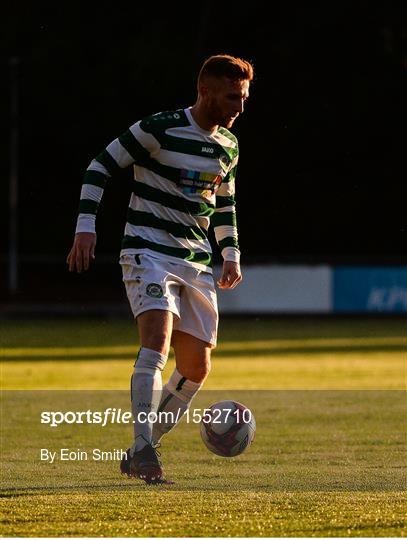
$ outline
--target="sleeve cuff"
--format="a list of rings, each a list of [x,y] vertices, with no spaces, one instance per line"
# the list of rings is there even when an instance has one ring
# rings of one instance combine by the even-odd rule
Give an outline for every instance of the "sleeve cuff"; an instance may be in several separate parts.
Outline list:
[[[95,228],[96,216],[91,214],[79,214],[76,227],[75,234],[83,232],[94,233],[96,232]]]
[[[225,261],[235,262],[239,264],[240,264],[240,252],[237,248],[231,247],[225,247],[222,251],[221,253],[224,260]]]

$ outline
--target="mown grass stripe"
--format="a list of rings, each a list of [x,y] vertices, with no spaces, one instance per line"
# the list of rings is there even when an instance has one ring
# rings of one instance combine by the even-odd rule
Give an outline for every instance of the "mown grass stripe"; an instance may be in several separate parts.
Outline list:
[[[309,349],[331,347],[341,347],[345,349],[354,346],[405,346],[407,352],[407,337],[395,336],[393,337],[334,338],[302,339],[295,339],[283,340],[279,339],[273,340],[239,341],[226,342],[220,343],[216,350],[227,350],[232,351],[250,348],[251,350],[276,349],[296,349],[300,348]],[[31,356],[81,356],[90,354],[94,355],[99,354],[110,354],[114,355],[127,354],[132,354],[136,355],[139,347],[131,345],[119,346],[97,346],[75,347],[8,347],[0,349],[0,356],[4,357]]]

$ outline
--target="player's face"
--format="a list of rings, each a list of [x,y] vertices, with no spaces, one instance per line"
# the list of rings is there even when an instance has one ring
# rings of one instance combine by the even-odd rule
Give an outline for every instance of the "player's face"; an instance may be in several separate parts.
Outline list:
[[[232,127],[235,120],[244,110],[245,103],[249,96],[249,88],[250,82],[246,80],[240,81],[233,81],[224,77],[215,81],[207,90],[206,108],[208,117],[215,125],[219,125],[228,128]]]

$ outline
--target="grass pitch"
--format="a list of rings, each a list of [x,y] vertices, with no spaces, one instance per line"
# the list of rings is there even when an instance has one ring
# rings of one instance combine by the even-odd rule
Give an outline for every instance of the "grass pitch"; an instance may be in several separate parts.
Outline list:
[[[40,423],[40,412],[46,410],[102,410],[110,406],[129,410],[128,383],[138,343],[131,321],[21,322],[3,324],[1,339],[3,361],[2,370],[2,485],[3,535],[20,536],[405,536],[406,472],[405,387],[407,351],[407,320],[250,319],[222,321],[219,347],[213,354],[213,370],[204,388],[193,404],[193,408],[203,408],[221,399],[235,399],[248,405],[256,416],[257,430],[254,446],[238,458],[222,459],[208,452],[200,440],[198,424],[185,421],[163,440],[163,459],[168,476],[177,482],[174,486],[153,487],[119,476],[116,460],[92,461],[92,449],[127,448],[131,438],[131,426],[64,425],[54,429]],[[40,448],[81,450],[89,455],[88,460],[48,463],[40,461]],[[174,365],[171,357],[163,377],[168,377]]]

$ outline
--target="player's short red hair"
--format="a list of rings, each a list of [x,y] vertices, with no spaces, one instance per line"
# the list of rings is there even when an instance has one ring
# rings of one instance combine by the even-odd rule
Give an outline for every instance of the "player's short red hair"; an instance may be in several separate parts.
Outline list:
[[[199,73],[198,82],[199,83],[209,77],[219,78],[226,77],[232,80],[237,81],[245,80],[250,81],[253,79],[254,71],[252,64],[248,61],[243,59],[231,56],[226,54],[214,55],[205,60]]]

